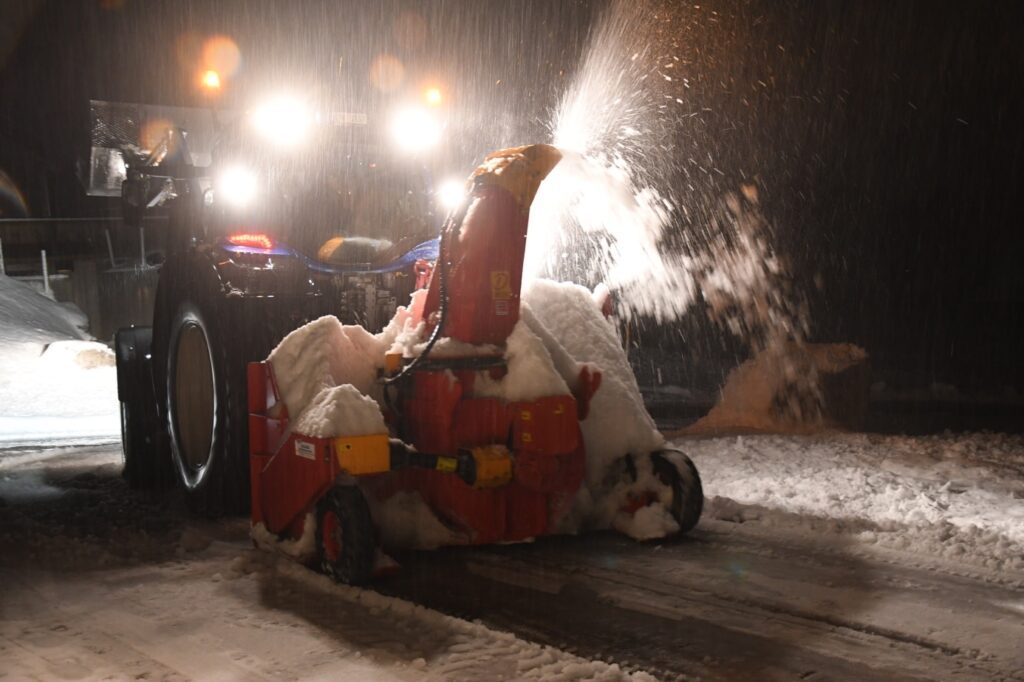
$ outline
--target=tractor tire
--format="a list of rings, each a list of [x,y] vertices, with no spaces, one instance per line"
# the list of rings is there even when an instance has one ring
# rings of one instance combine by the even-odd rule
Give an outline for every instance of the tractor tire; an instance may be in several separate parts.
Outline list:
[[[245,362],[244,340],[230,335],[234,328],[214,297],[204,300],[181,300],[169,328],[169,339],[166,362],[166,407],[172,457],[190,510],[211,517],[245,513],[249,502],[248,433]]]
[[[678,450],[651,453],[650,457],[654,473],[664,485],[670,486],[673,492],[673,500],[668,510],[680,527],[679,535],[688,532],[696,526],[702,513],[704,500],[701,481],[695,466],[688,456]]]
[[[358,486],[335,486],[318,504],[316,543],[317,557],[323,572],[337,582],[353,585],[366,583],[372,577],[376,556],[375,530],[366,500]]]
[[[192,286],[177,293],[178,306],[167,328],[162,386],[165,397],[167,429],[173,461],[190,511],[209,517],[244,514],[249,511],[250,499],[248,432],[247,366],[250,361],[263,360],[276,345],[296,324],[283,306],[273,307],[261,301],[230,300],[211,283],[197,277]]]
[[[149,344],[149,329],[130,329],[118,330],[115,341],[118,357],[118,386],[124,466],[123,475],[130,488],[148,490],[163,490],[173,485],[173,473],[171,469],[166,434],[159,420],[151,376],[143,359]]]

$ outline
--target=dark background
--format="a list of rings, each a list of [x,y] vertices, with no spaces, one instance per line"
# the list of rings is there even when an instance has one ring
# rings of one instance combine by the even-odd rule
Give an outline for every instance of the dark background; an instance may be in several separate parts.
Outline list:
[[[650,31],[633,38],[651,46],[651,58],[681,57],[677,94],[699,115],[670,121],[671,145],[680,155],[707,161],[708,171],[689,176],[680,198],[693,208],[691,223],[676,228],[694,230],[723,195],[745,181],[756,181],[781,252],[792,259],[795,282],[810,300],[812,340],[856,342],[870,350],[876,373],[894,385],[925,386],[936,381],[1007,396],[1007,387],[1024,390],[1024,367],[1020,355],[1024,277],[1019,201],[1024,141],[1024,10],[1018,2],[733,2],[647,3],[634,10],[651,14]],[[304,84],[358,81],[379,52],[393,53],[406,64],[409,79],[440,76],[453,98],[456,160],[466,168],[484,153],[501,145],[548,139],[551,113],[571,79],[605,3],[559,2],[318,2],[0,1],[0,168],[23,194],[32,217],[114,214],[116,203],[84,197],[75,169],[87,146],[87,99],[202,106],[175,44],[182,34],[227,34],[239,42],[243,67],[224,99],[239,102],[271,81]],[[695,362],[743,351],[707,324],[683,320],[684,335],[650,332],[664,350]],[[395,20],[412,12],[427,30],[413,41]],[[9,188],[0,191],[0,218],[20,213]],[[683,183],[683,176],[669,172],[667,184]]]

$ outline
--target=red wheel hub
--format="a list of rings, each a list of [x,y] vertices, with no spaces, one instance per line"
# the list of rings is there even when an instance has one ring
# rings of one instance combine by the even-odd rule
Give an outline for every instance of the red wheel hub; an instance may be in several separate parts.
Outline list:
[[[634,514],[640,509],[650,505],[658,498],[654,492],[647,491],[640,494],[630,494],[627,500],[621,505],[620,510],[628,514]]]
[[[336,513],[332,511],[327,511],[322,519],[321,538],[325,556],[332,564],[337,562],[342,550],[342,529],[340,521]]]

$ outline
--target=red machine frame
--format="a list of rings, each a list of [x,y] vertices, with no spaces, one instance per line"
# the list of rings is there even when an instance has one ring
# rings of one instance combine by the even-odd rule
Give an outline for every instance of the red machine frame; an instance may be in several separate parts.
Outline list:
[[[462,533],[469,544],[524,540],[556,531],[584,477],[585,455],[579,422],[600,382],[600,375],[584,367],[579,378],[579,396],[561,395],[520,402],[506,402],[494,397],[466,397],[471,393],[477,370],[417,370],[400,400],[402,417],[391,411],[384,415],[404,437],[400,442],[382,434],[336,438],[320,438],[293,433],[269,362],[248,365],[251,493],[251,521],[277,534],[300,538],[306,515],[314,511],[319,500],[339,481],[358,481],[364,493],[383,500],[401,491],[418,492],[438,517]],[[472,460],[473,481],[468,481],[462,466]],[[410,463],[410,452],[418,458]]]

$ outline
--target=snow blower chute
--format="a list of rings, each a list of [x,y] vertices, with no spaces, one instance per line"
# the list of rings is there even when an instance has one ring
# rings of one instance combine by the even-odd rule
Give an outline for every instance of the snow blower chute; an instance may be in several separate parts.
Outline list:
[[[401,493],[416,494],[435,516],[466,544],[519,541],[559,531],[586,477],[586,454],[580,426],[601,383],[601,372],[587,363],[556,388],[538,395],[511,387],[508,353],[520,319],[520,299],[529,210],[540,183],[562,158],[554,146],[536,145],[499,151],[488,156],[467,182],[467,196],[442,227],[440,254],[427,286],[381,335],[372,336],[359,327],[336,328],[321,320],[326,336],[349,348],[347,356],[324,360],[323,372],[332,373],[336,384],[306,391],[307,405],[296,405],[301,380],[282,376],[274,355],[284,356],[289,336],[267,362],[249,364],[252,523],[280,537],[298,539],[315,529],[316,557],[324,570],[343,582],[359,583],[373,574],[377,543],[371,506]],[[671,498],[666,506],[678,519],[677,529],[692,527],[700,513],[700,485],[691,464],[673,466],[665,456],[652,454],[648,461]],[[620,484],[621,507],[633,514],[659,494]],[[374,357],[376,376],[371,382],[342,367],[358,354]],[[403,345],[395,340],[399,327],[413,337]],[[636,465],[626,458],[623,469],[636,478]],[[316,363],[298,352],[293,364]]]

